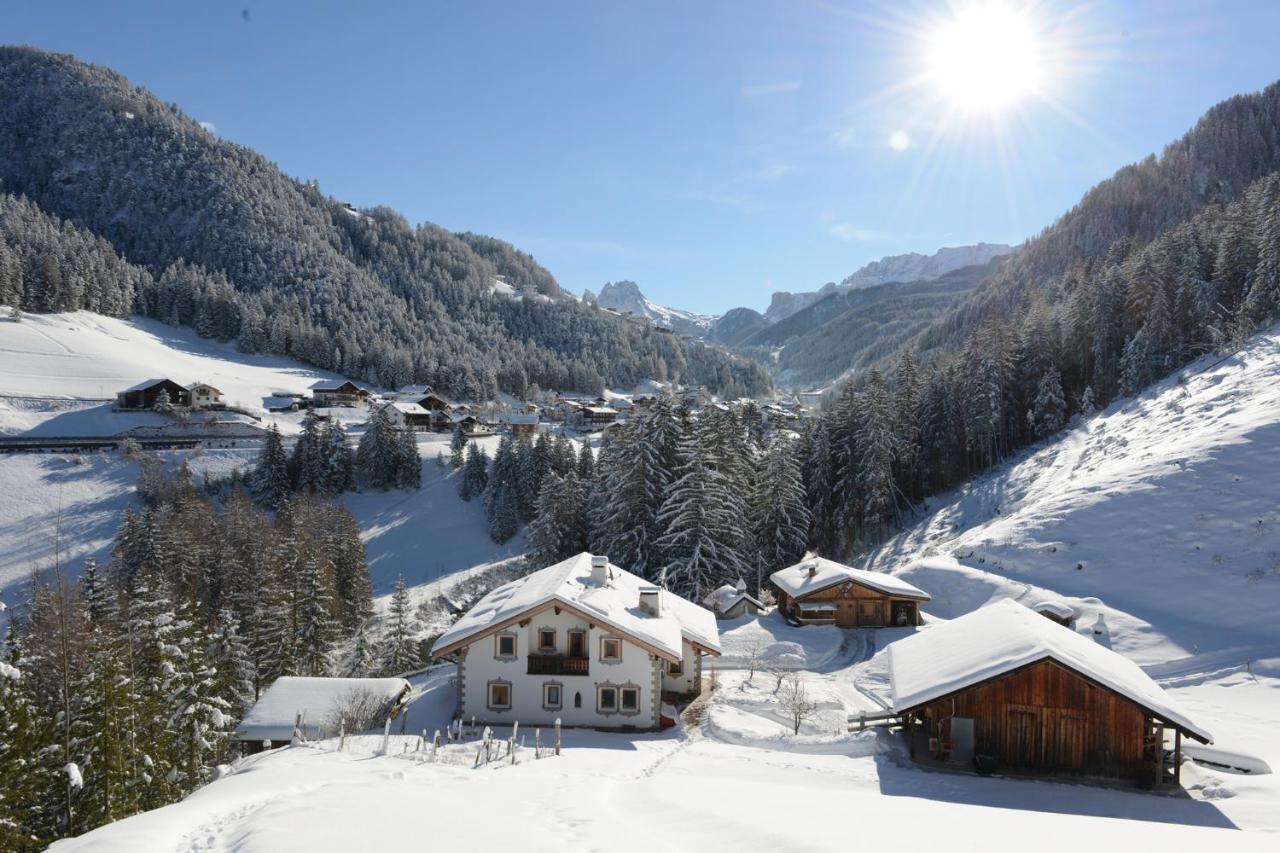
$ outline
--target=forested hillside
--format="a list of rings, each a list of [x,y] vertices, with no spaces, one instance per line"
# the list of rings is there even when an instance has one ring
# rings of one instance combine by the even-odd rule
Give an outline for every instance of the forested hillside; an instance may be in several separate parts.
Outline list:
[[[674,339],[562,297],[552,275],[527,255],[496,239],[472,234],[455,235],[435,225],[412,226],[387,208],[358,212],[291,178],[250,149],[216,138],[186,115],[108,70],[30,48],[0,48],[0,190],[24,198],[51,218],[37,227],[46,245],[74,232],[77,242],[99,236],[136,267],[106,278],[102,287],[122,295],[132,290],[135,302],[94,302],[60,282],[80,275],[60,260],[77,253],[61,249],[21,264],[6,262],[0,287],[30,310],[88,308],[120,314],[134,309],[239,344],[244,351],[286,354],[387,387],[426,381],[458,397],[489,398],[499,387],[520,395],[530,386],[591,391],[650,378],[700,384],[727,394],[757,394],[770,384],[762,369],[707,347]],[[6,228],[7,255],[31,255],[24,226]],[[492,291],[494,276],[550,299],[512,298]],[[23,222],[39,218],[23,210]]]

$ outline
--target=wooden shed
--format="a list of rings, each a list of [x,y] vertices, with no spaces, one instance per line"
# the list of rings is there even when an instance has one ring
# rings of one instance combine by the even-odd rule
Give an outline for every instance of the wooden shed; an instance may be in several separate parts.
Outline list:
[[[834,624],[840,627],[896,627],[920,624],[919,603],[930,599],[927,593],[911,584],[888,574],[856,569],[824,558],[814,557],[774,573],[770,578],[778,593],[778,608],[786,617],[803,624]]]
[[[167,378],[153,378],[136,384],[118,393],[116,407],[120,410],[145,410],[154,408],[161,398],[162,392],[167,395],[168,404],[175,406],[187,406],[190,401],[188,389],[182,385]]]
[[[892,644],[887,650],[893,709],[904,721],[913,759],[987,770],[1124,779],[1147,787],[1165,782],[1180,783],[1181,739],[1185,736],[1209,744],[1212,735],[1194,723],[1140,667],[1117,653],[1013,601],[1006,599]]]

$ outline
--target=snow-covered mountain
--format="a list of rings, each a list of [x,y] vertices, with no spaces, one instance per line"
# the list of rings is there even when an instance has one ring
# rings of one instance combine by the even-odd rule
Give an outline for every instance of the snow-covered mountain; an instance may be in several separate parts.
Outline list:
[[[985,264],[993,259],[1010,253],[1015,248],[1008,245],[984,242],[973,245],[941,248],[931,255],[912,253],[890,256],[868,263],[838,283],[831,282],[816,291],[795,293],[783,291],[774,293],[764,317],[771,323],[777,322],[813,304],[831,293],[851,289],[872,287],[886,283],[932,281],[952,271],[971,266]]]
[[[717,315],[705,315],[659,305],[648,300],[635,282],[627,280],[605,283],[599,294],[594,296],[588,291],[584,293],[584,301],[593,301],[602,308],[647,319],[660,326],[669,328],[676,333],[700,338],[705,335],[717,319]]]

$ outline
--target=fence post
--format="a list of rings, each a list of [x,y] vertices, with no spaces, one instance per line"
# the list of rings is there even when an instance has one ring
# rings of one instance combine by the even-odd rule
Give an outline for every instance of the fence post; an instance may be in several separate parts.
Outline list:
[[[340,723],[339,752],[344,751],[345,747],[345,720]]]
[[[383,756],[387,755],[389,742],[389,733],[391,720],[387,719],[384,724],[384,730],[380,753]]]
[[[541,755],[540,732],[540,728],[535,728],[535,760],[540,759]]]
[[[437,757],[437,753],[441,744],[441,738],[439,730],[437,729],[434,734],[430,756],[430,761],[434,763]]]
[[[561,718],[556,718],[554,726],[555,730],[554,736],[555,736],[554,754],[558,757],[561,753]]]

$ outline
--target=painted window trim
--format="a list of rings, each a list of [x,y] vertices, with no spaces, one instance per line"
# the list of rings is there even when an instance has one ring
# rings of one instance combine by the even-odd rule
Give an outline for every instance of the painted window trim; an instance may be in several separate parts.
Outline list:
[[[558,633],[554,627],[539,627],[536,632],[537,640],[537,651],[540,653],[555,653],[558,645]],[[551,633],[551,644],[548,646],[542,643],[544,633]]]
[[[629,683],[618,687],[618,713],[624,716],[634,716],[640,714],[641,694],[641,689],[639,685]],[[626,708],[623,703],[623,696],[626,691],[634,691],[636,700],[634,708],[630,709]]]
[[[556,681],[548,681],[543,683],[542,688],[542,708],[545,710],[560,710],[563,708],[564,696],[564,686],[562,682]],[[554,687],[558,689],[559,693],[559,701],[553,704],[549,703],[547,696],[547,692],[549,687]]]
[[[582,636],[582,644],[583,656],[589,657],[589,645],[588,632],[580,628],[571,628],[566,632],[567,636],[566,655],[572,657],[572,636],[577,635]]]
[[[682,659],[680,662],[676,663],[667,662],[667,674],[671,676],[677,676],[682,677],[684,668]]]
[[[599,639],[599,661],[604,664],[620,664],[623,660],[623,645],[622,638],[609,635],[602,635]],[[606,642],[616,642],[618,654],[614,657],[606,656],[605,650]]]
[[[516,660],[518,657],[518,637],[516,633],[507,631],[494,634],[494,657],[496,660],[507,661]],[[501,644],[503,638],[510,638],[512,641],[512,653],[508,655],[501,652]]]
[[[495,679],[487,682],[486,689],[486,706],[488,710],[496,712],[503,712],[510,711],[513,705],[512,683],[504,679]],[[507,703],[504,707],[493,703],[493,687],[505,687],[507,695]]]
[[[610,716],[618,714],[620,709],[619,704],[620,699],[617,685],[611,684],[601,684],[597,686],[597,701],[596,710],[598,714],[605,716]],[[612,708],[605,708],[602,702],[602,698],[606,691],[612,692],[614,697],[614,704]]]

